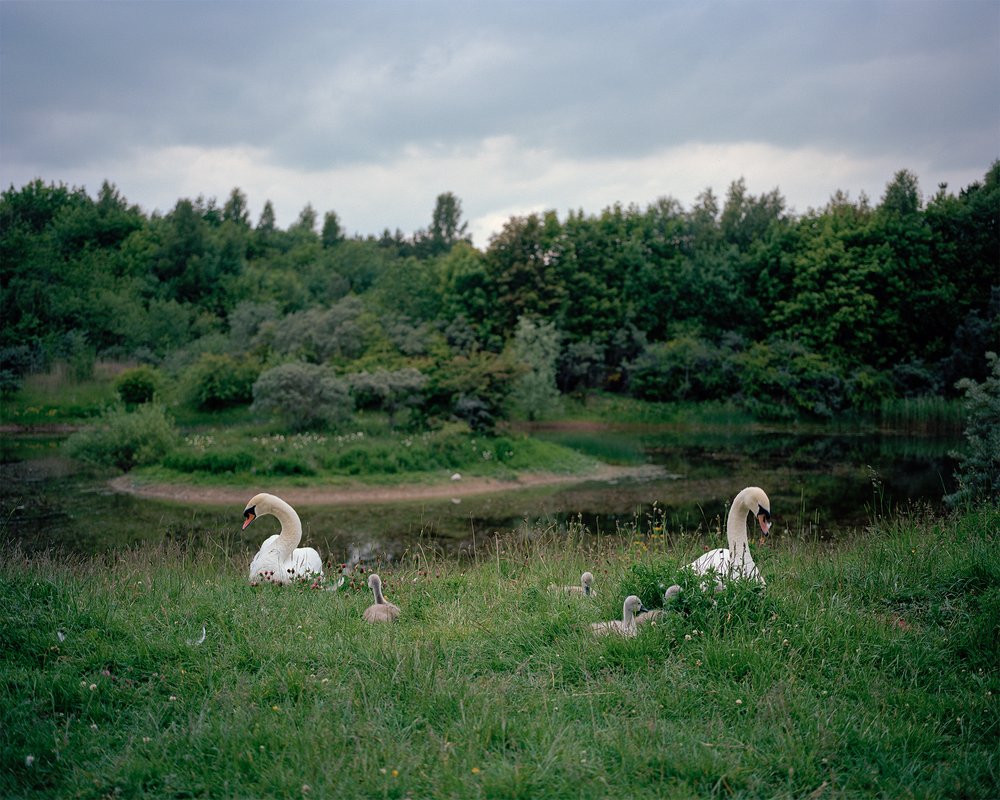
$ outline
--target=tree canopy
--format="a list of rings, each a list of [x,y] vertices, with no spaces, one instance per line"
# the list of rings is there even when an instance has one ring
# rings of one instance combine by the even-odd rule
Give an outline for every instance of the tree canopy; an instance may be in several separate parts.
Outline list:
[[[19,373],[57,359],[89,354],[183,370],[207,353],[269,369],[292,362],[320,365],[331,374],[381,376],[367,394],[393,376],[406,376],[406,403],[421,394],[425,412],[454,406],[491,420],[528,395],[529,373],[549,392],[600,388],[667,400],[726,398],[824,415],[870,406],[883,396],[957,392],[957,379],[984,380],[987,351],[1000,349],[1000,160],[980,180],[954,194],[942,185],[926,199],[913,172],[899,170],[877,204],[836,191],[825,207],[791,215],[778,189],[754,197],[742,177],[731,184],[722,203],[707,189],[689,210],[667,196],[645,207],[615,205],[596,213],[551,211],[510,218],[482,250],[472,246],[460,201],[451,191],[437,195],[429,226],[408,236],[399,231],[349,237],[336,211],[319,212],[308,203],[288,230],[279,229],[270,200],[253,226],[245,193],[235,187],[221,208],[213,198],[180,199],[169,213],[147,215],[106,181],[93,199],[84,189],[38,180],[3,193],[0,204],[0,384],[13,386]],[[531,358],[544,340],[544,377]],[[761,399],[764,384],[781,401]],[[546,336],[526,348],[537,331]]]

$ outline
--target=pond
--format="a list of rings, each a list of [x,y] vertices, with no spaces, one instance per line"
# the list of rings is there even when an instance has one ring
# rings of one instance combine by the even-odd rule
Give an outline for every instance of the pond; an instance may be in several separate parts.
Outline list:
[[[761,485],[771,498],[775,534],[830,538],[866,525],[872,518],[910,508],[941,510],[943,495],[954,489],[955,460],[948,454],[962,444],[959,439],[870,430],[782,429],[762,426],[699,428],[668,426],[534,426],[531,432],[615,464],[656,466],[637,478],[583,482],[470,496],[393,503],[298,507],[304,529],[303,545],[316,546],[329,562],[397,556],[418,546],[454,555],[470,551],[485,540],[529,525],[562,530],[571,522],[583,525],[592,536],[616,535],[621,529],[646,528],[653,519],[669,532],[715,531],[723,527],[728,503],[744,485]],[[68,553],[100,553],[164,538],[225,548],[228,553],[255,548],[264,537],[278,530],[276,521],[267,517],[246,533],[240,531],[242,507],[216,507],[151,500],[112,491],[105,476],[85,472],[59,456],[58,436],[4,437],[0,472],[0,538],[29,551],[54,547]]]

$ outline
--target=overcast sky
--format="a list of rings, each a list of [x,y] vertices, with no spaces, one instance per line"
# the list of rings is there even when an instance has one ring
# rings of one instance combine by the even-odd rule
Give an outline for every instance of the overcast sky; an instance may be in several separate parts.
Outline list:
[[[823,206],[837,189],[877,201],[897,170],[910,169],[927,197],[944,181],[954,193],[982,177],[1000,154],[1000,2],[996,0],[864,0],[747,0],[740,2],[593,0],[358,0],[354,2],[88,2],[0,0],[0,180],[4,189],[35,179],[84,187],[94,196],[105,178],[146,211],[169,211],[179,198],[217,197],[221,205],[235,186],[246,192],[254,222],[269,198],[282,228],[293,223],[308,202],[320,213],[335,210],[348,234],[378,234],[386,228],[410,234],[429,225],[437,194],[457,194],[479,247],[512,216],[551,209],[596,214],[615,202],[645,205],[668,195],[687,208],[709,186],[722,199],[730,183],[743,176],[754,195],[778,188],[794,213]]]

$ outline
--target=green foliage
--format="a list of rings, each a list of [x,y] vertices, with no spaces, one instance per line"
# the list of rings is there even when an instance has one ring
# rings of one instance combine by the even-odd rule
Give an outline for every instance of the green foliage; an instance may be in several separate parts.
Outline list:
[[[517,323],[510,346],[510,358],[521,369],[513,380],[509,399],[515,413],[529,420],[534,420],[551,416],[559,410],[559,394],[556,384],[556,368],[560,345],[560,334],[552,323],[534,320],[528,317],[521,317]]]
[[[209,353],[205,353],[188,369],[185,378],[188,385],[189,396],[195,407],[204,410],[216,410],[241,405],[248,405],[254,400],[254,384],[260,373],[260,365],[249,359]]]
[[[511,218],[504,226],[501,232],[495,235],[486,254],[485,263],[491,295],[495,298],[495,306],[491,308],[491,315],[500,320],[499,329],[508,334],[514,330],[518,319],[524,316],[547,318],[561,305],[567,290],[565,284],[558,274],[556,264],[556,243],[560,235],[560,226],[554,211],[542,215],[532,214],[523,218]]]
[[[1000,355],[991,352],[986,355],[990,374],[982,383],[967,378],[959,382],[959,388],[965,391],[966,423],[965,427],[966,449],[962,455],[957,474],[959,490],[947,498],[952,505],[964,505],[984,501],[996,503],[1000,500]]]
[[[732,349],[717,346],[693,336],[682,336],[669,341],[651,345],[627,366],[629,390],[632,394],[646,400],[667,401],[707,400],[733,393],[736,386],[735,366]]]
[[[848,408],[848,386],[838,369],[798,343],[782,340],[769,343],[756,343],[737,358],[741,394],[739,403],[753,414],[764,418],[781,419],[793,419],[800,415],[825,419],[831,419]]]
[[[334,428],[345,422],[353,410],[353,403],[348,385],[322,366],[305,363],[288,363],[273,368],[262,373],[253,385],[253,408],[260,412],[276,414],[293,430],[297,431],[318,428]]]
[[[154,400],[162,384],[162,377],[157,369],[148,365],[140,365],[140,366],[125,370],[114,380],[115,390],[122,402],[127,406],[135,406],[150,402]]]
[[[518,318],[545,319],[559,336],[555,383],[563,393],[600,388],[662,400],[729,400],[743,352],[751,370],[761,360],[777,366],[791,358],[790,374],[775,381],[780,400],[740,393],[765,414],[830,416],[847,411],[877,412],[883,398],[952,394],[960,378],[983,379],[984,352],[995,347],[1000,321],[995,255],[1000,251],[1000,165],[997,161],[978,182],[953,195],[943,187],[925,201],[914,173],[898,170],[877,207],[837,190],[826,207],[791,216],[777,188],[755,197],[741,178],[731,184],[723,202],[707,189],[688,210],[667,196],[644,208],[615,204],[594,215],[574,210],[561,221],[554,211],[510,219],[482,251],[470,245],[459,199],[450,192],[439,194],[428,230],[347,238],[336,214],[305,207],[288,230],[279,230],[270,200],[252,228],[245,194],[235,187],[221,207],[213,198],[179,199],[170,213],[146,215],[106,182],[93,199],[82,189],[34,181],[0,195],[0,348],[29,347],[40,355],[32,369],[63,360],[83,378],[101,357],[168,364],[203,336],[229,331],[228,352],[251,353],[264,364],[293,359],[333,365],[342,373],[414,366],[429,376],[428,414],[454,414],[485,430],[509,411],[529,417],[544,414],[553,397],[548,376],[531,367],[512,386],[499,380],[483,390],[480,352],[499,353],[516,344]],[[467,390],[438,392],[437,373],[453,386],[460,357],[471,370]],[[770,360],[753,348],[783,349],[777,339],[795,343],[801,351]],[[9,395],[18,385],[18,372],[0,366],[0,389]],[[515,387],[515,404],[499,401]]]
[[[480,435],[471,433],[463,426],[453,424],[439,430],[408,434],[395,433],[367,434],[362,431],[338,434],[314,432],[264,435],[227,429],[216,433],[191,435],[164,457],[153,472],[160,477],[204,480],[211,476],[223,482],[254,480],[260,477],[310,476],[327,483],[349,478],[392,482],[401,478],[418,481],[459,471],[464,474],[508,478],[516,471],[542,470],[551,472],[586,471],[595,465],[591,459],[557,445],[525,437]]]
[[[356,358],[362,354],[364,347],[363,308],[359,298],[347,297],[328,308],[312,308],[291,314],[278,322],[265,324],[259,336],[282,356],[304,359],[314,363],[323,363],[330,360],[348,360]]]
[[[72,434],[66,441],[66,450],[71,457],[101,466],[112,467],[125,471],[137,466],[156,463],[175,446],[178,440],[178,433],[162,406],[146,403],[131,411],[120,408],[110,409],[102,416],[94,427]]]
[[[30,369],[33,360],[31,348],[25,345],[20,345],[0,348],[0,396],[7,397],[14,394],[22,386],[25,373]]]
[[[422,390],[428,382],[427,377],[418,370],[408,367],[398,370],[388,370],[380,369],[370,373],[364,372],[348,375],[345,379],[351,389],[356,407],[382,409],[388,413],[390,426],[394,426],[396,416],[401,410],[417,406],[422,400]]]
[[[427,410],[429,415],[447,417],[454,416],[469,424],[472,429],[481,432],[491,432],[502,415],[516,370],[508,356],[495,354],[487,351],[474,351],[466,355],[460,355],[438,363],[429,375]]]

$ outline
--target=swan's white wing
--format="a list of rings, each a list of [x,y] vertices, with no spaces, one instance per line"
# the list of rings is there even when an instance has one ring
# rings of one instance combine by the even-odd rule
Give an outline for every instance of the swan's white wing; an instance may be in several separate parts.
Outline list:
[[[703,575],[713,571],[719,576],[727,575],[732,559],[732,554],[727,548],[719,548],[706,553],[694,561],[689,566],[695,573]]]
[[[322,566],[322,561],[317,551],[312,548],[299,548],[293,551],[290,564],[296,578],[306,578],[314,575],[322,577],[323,573]]]
[[[265,539],[256,555],[252,559],[249,570],[249,577],[252,582],[259,578],[259,572],[263,569],[275,569],[275,557],[272,551],[272,547],[279,537],[275,534]]]

